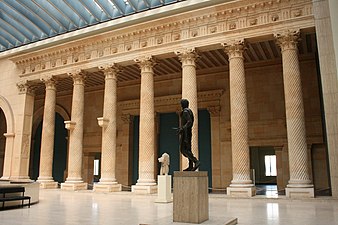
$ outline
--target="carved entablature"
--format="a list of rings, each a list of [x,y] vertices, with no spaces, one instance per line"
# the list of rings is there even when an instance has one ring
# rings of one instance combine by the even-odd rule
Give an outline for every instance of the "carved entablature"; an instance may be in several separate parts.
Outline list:
[[[136,25],[132,30],[128,27],[108,32],[103,35],[93,36],[59,46],[34,52],[12,57],[11,60],[14,61],[21,72],[20,77],[53,71],[67,67],[82,66],[84,62],[97,61],[103,61],[113,57],[128,53],[135,55],[135,51],[142,49],[147,49],[153,51],[157,48],[179,43],[188,39],[192,42],[198,40],[205,40],[206,37],[210,38],[216,36],[229,37],[223,34],[233,34],[242,29],[246,30],[260,26],[273,25],[287,21],[303,21],[306,19],[313,23],[312,0],[293,0],[291,5],[289,0],[243,0],[226,2],[222,5],[218,5],[212,10],[209,8],[204,8],[193,13],[182,13],[176,17],[164,18],[160,19],[155,22],[143,23],[139,29]]]
[[[200,92],[198,92],[198,104],[199,108],[209,108],[209,105],[219,105],[220,99],[224,91],[221,89],[219,90],[215,90]],[[171,108],[173,108],[177,109],[174,111],[180,111],[180,105],[181,95],[168,95],[170,96],[157,97],[156,96],[154,100],[155,104],[155,108],[161,108],[165,106],[174,106]],[[120,102],[118,104],[118,108],[122,109],[124,111],[134,110],[139,109],[140,105],[140,103],[139,99],[135,100],[131,100]]]

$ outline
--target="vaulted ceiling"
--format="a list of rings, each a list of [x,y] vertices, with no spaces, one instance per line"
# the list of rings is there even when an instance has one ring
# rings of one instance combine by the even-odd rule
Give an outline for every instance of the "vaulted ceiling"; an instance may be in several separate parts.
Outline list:
[[[184,0],[0,0],[0,52],[61,34],[83,28],[103,22],[112,20],[129,15],[179,2]]]

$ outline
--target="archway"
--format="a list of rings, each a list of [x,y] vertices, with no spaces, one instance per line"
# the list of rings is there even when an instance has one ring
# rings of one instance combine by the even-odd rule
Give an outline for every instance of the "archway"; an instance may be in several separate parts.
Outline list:
[[[6,133],[7,129],[7,127],[5,115],[1,108],[0,109],[0,177],[4,176],[3,175],[4,161],[5,151],[6,139],[4,135]]]

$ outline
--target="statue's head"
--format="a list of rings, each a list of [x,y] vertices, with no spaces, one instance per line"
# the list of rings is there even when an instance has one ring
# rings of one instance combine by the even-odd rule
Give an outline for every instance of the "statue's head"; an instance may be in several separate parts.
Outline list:
[[[182,109],[188,108],[189,106],[189,101],[186,99],[181,99],[181,101],[180,101]]]

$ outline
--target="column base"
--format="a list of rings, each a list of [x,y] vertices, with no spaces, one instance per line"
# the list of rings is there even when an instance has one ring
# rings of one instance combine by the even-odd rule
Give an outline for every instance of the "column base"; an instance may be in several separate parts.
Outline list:
[[[233,197],[252,197],[256,195],[256,187],[254,186],[250,187],[227,187],[227,195]]]
[[[291,198],[314,198],[314,188],[312,187],[305,188],[307,187],[299,188],[291,187],[287,187],[285,188],[286,192],[286,197]]]
[[[87,188],[88,184],[83,182],[72,183],[68,183],[66,182],[61,184],[61,189],[64,190],[76,191],[79,190],[87,190]]]
[[[154,201],[157,203],[169,203],[173,201],[172,197],[171,188],[171,175],[158,175],[158,196],[156,200]]]
[[[142,183],[139,183],[135,185],[132,185],[132,193],[139,194],[150,194],[157,193],[157,187],[156,183],[152,185],[150,184],[146,184],[142,185]]]
[[[38,181],[36,182],[40,183],[40,188],[43,189],[57,189],[58,187],[58,182],[52,181]]]
[[[122,191],[122,185],[117,183],[113,184],[101,183],[100,181],[99,183],[95,183],[94,186],[93,191],[96,192],[118,192]]]

